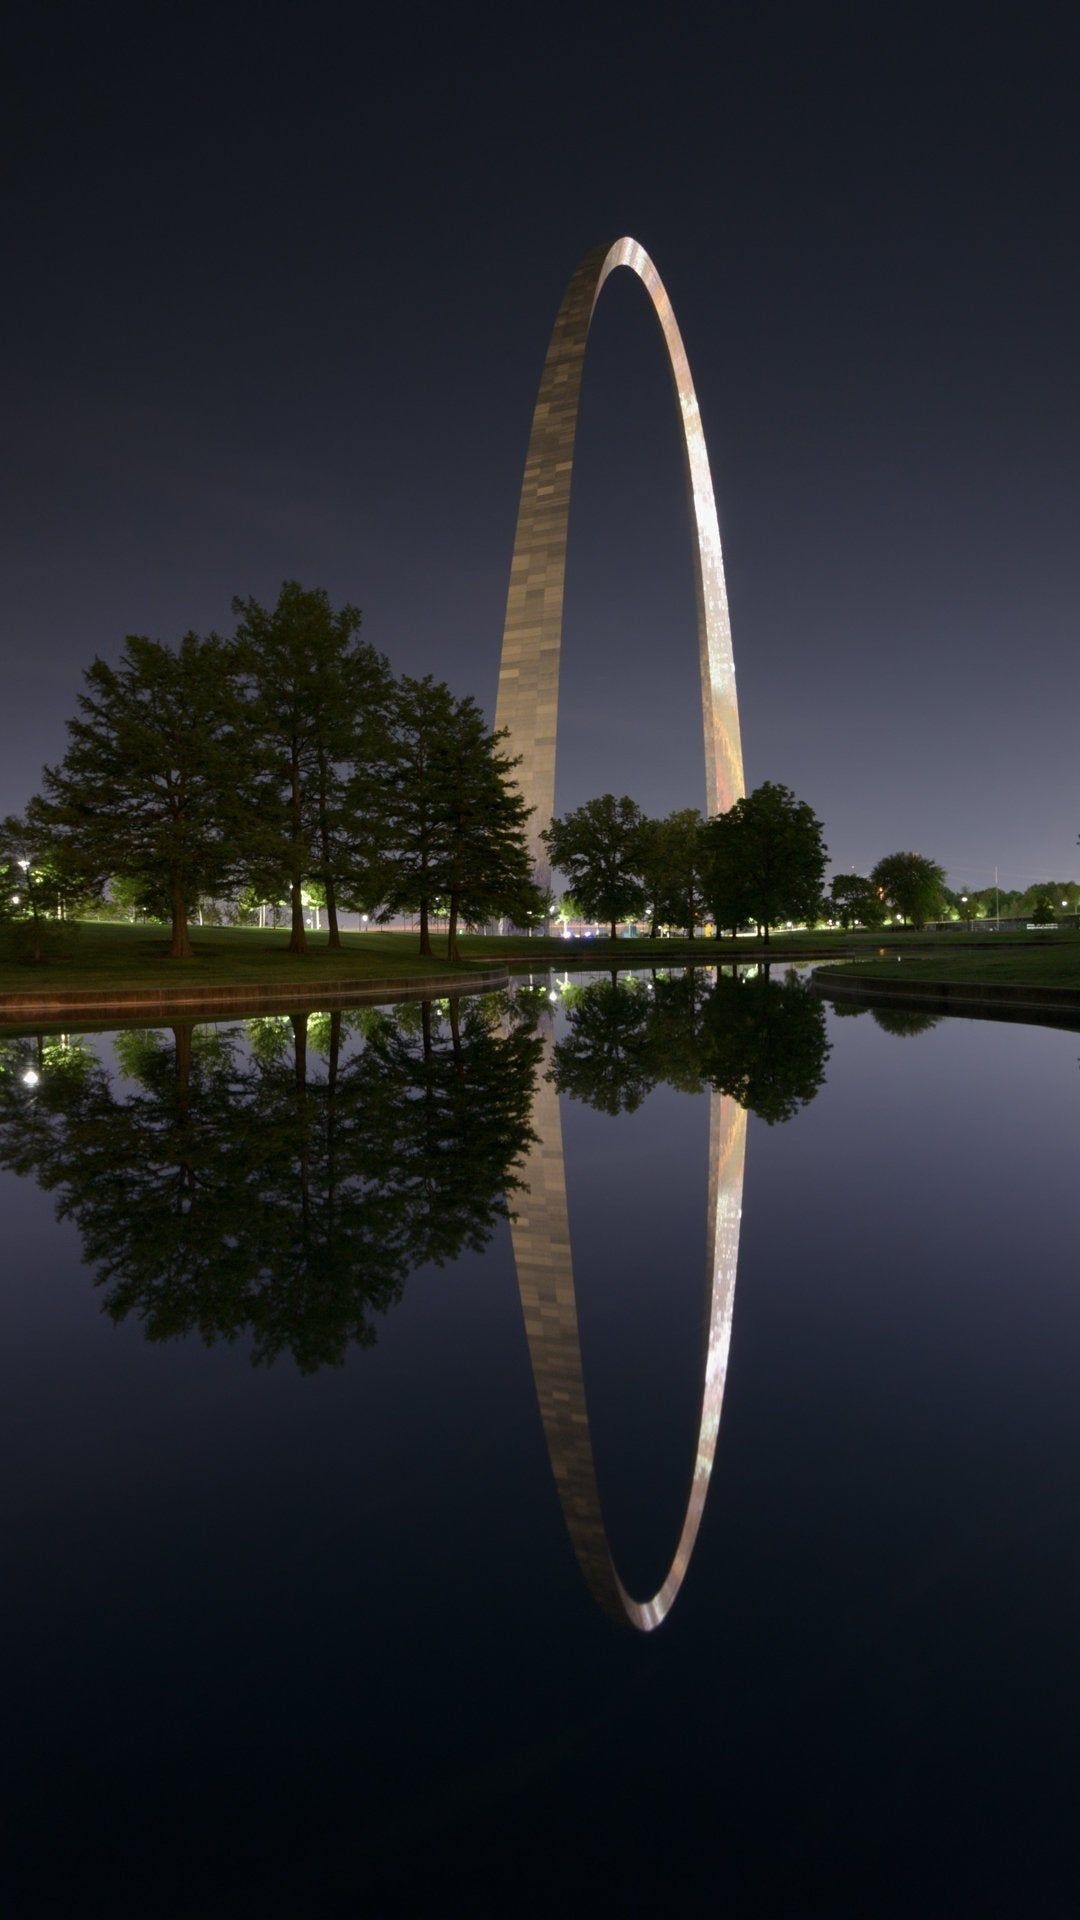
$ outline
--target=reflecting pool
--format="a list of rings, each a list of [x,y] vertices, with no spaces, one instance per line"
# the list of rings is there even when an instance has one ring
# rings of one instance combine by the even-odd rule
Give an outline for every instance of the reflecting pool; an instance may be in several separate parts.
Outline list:
[[[0,1037],[4,1415],[5,1914],[313,1915],[650,1910],[701,1900],[752,1914],[1074,1913],[1072,1826],[1080,1683],[1073,1647],[1080,1574],[1080,1200],[1076,1181],[1077,1033],[823,1004],[794,974],[702,970],[582,978],[540,973],[498,996],[172,1028]]]

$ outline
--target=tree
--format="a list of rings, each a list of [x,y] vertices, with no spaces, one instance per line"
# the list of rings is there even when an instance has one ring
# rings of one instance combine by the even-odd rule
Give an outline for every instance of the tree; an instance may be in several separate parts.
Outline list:
[[[807,803],[799,801],[788,787],[767,781],[709,824],[709,892],[717,893],[717,872],[731,889],[731,897],[716,904],[727,909],[727,924],[737,924],[730,917],[732,910],[756,922],[767,944],[771,927],[782,920],[802,921],[815,918],[821,894],[827,854],[822,837],[822,825]]]
[[[656,939],[661,924],[683,926],[692,940],[704,903],[706,847],[701,816],[697,809],[687,807],[660,819],[647,819],[642,823],[641,876],[646,890],[651,921],[651,936]]]
[[[1034,919],[1036,905],[1044,900],[1050,903],[1055,912],[1076,912],[1078,892],[1076,882],[1045,880],[1029,887],[1017,899],[1017,911],[1028,918]]]
[[[740,851],[741,843],[737,825],[729,813],[711,817],[702,827],[704,896],[715,923],[715,939],[722,939],[723,929],[728,929],[734,939],[750,917],[749,894]]]
[[[570,921],[583,918],[579,904],[569,892],[563,892],[558,899],[555,916],[561,924],[565,935]]]
[[[51,842],[59,858],[92,889],[114,875],[136,883],[160,902],[171,920],[170,958],[189,958],[188,918],[194,901],[233,880],[253,805],[230,650],[216,638],[187,633],[176,651],[143,636],[129,636],[117,669],[98,658],[85,673],[86,691],[79,696],[79,717],[68,723],[70,743],[62,765],[44,770],[45,799],[31,802],[28,817],[31,828]]]
[[[920,929],[931,919],[940,917],[944,905],[945,873],[940,865],[914,852],[897,852],[880,860],[873,869],[869,879],[879,889],[894,915]]]
[[[429,675],[419,680],[406,676],[396,686],[391,706],[390,741],[380,815],[381,838],[375,850],[371,905],[380,904],[379,918],[385,920],[397,913],[418,912],[420,924],[420,955],[431,957],[429,918],[444,884],[439,756],[442,737],[452,723],[454,698],[449,688]]]
[[[847,931],[857,924],[871,929],[880,926],[885,918],[885,906],[878,890],[869,878],[853,874],[835,874],[830,884],[829,899],[833,915]]]
[[[387,711],[392,679],[385,659],[358,638],[361,613],[348,603],[335,613],[325,591],[285,581],[272,610],[253,599],[235,599],[237,656],[249,694],[249,722],[267,784],[261,810],[261,845],[250,866],[262,876],[276,872],[286,879],[291,915],[290,952],[306,952],[303,889],[306,878],[318,881],[324,893],[331,949],[341,945],[337,913],[339,893],[358,867],[357,828],[376,807],[378,780],[387,745]]]
[[[641,876],[645,816],[632,799],[605,794],[588,802],[551,823],[541,836],[553,865],[565,874],[572,892],[587,918],[608,922],[613,940],[617,937],[617,921],[639,915],[646,905],[646,892]]]
[[[32,964],[41,964],[61,945],[72,930],[65,922],[66,911],[78,896],[64,865],[29,821],[10,816],[0,822],[0,925],[12,926],[14,954]]]
[[[471,926],[505,915],[520,927],[534,924],[543,917],[546,898],[533,881],[526,831],[530,810],[511,776],[517,763],[498,750],[507,733],[492,734],[476,702],[467,698],[453,702],[448,727],[436,749],[432,773],[438,785],[437,803],[442,832],[442,887],[448,903],[447,957],[453,962],[460,959],[457,937],[460,920]]]
[[[1031,910],[1031,919],[1034,925],[1043,926],[1055,924],[1056,916],[1054,905],[1048,895],[1044,893],[1036,899]]]
[[[379,835],[372,843],[369,904],[379,906],[382,920],[398,912],[418,912],[421,955],[431,956],[430,918],[438,903],[445,903],[449,913],[448,956],[458,959],[458,923],[474,924],[506,914],[524,925],[540,915],[544,904],[532,881],[525,832],[528,810],[510,776],[514,763],[498,750],[503,736],[491,733],[477,704],[469,697],[459,698],[429,675],[420,680],[403,677],[390,702],[390,742],[379,803]]]

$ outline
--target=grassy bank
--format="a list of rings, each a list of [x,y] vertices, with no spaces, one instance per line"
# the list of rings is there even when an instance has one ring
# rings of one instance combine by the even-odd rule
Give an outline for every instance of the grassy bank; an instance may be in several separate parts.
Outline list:
[[[38,967],[16,961],[9,932],[0,939],[0,993],[191,985],[228,986],[358,982],[393,974],[408,979],[472,972],[470,966],[454,967],[443,957],[427,961],[416,954],[416,937],[401,935],[389,947],[383,935],[347,935],[341,952],[327,950],[324,936],[314,936],[306,957],[287,952],[287,933],[254,929],[192,928],[193,957],[188,961],[168,958],[168,936],[162,928],[89,922],[81,924],[60,952]]]
[[[899,962],[896,955],[872,961],[862,959],[845,969],[845,976],[865,981],[868,986],[886,980],[893,988],[901,981],[918,986],[964,984],[994,986],[1031,986],[1043,988],[1068,988],[1080,992],[1080,934],[1029,935],[1023,944],[992,949],[984,948],[904,955]]]
[[[468,972],[482,964],[624,966],[757,958],[766,951],[754,941],[668,940],[566,941],[558,937],[463,936],[461,968],[445,959],[445,935],[433,935],[434,959],[419,959],[415,933],[372,931],[345,933],[342,951],[330,952],[325,933],[312,935],[306,957],[288,954],[285,930],[192,928],[193,959],[170,961],[163,928],[86,921],[75,932],[66,948],[40,967],[18,962],[10,930],[0,931],[0,993],[198,985],[227,987],[363,983],[392,975],[404,981]],[[904,953],[904,968],[927,968],[926,977],[975,978],[974,967],[1069,967],[1070,980],[1080,974],[1080,935],[987,936],[974,935],[894,935],[891,950]],[[775,935],[767,952],[774,962],[833,956],[866,959],[883,951],[888,935],[815,933]],[[895,970],[895,958],[882,964]]]

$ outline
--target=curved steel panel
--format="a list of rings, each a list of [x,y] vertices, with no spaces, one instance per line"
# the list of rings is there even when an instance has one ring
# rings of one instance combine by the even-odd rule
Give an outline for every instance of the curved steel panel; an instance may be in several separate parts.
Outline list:
[[[635,272],[648,291],[664,337],[680,415],[689,506],[695,536],[694,563],[702,695],[708,813],[725,810],[745,792],[729,614],[713,486],[699,407],[683,342],[665,289],[646,251],[629,236],[589,252],[572,277],[554,325],[534,413],[522,487],[509,583],[495,726],[509,730],[511,752],[522,757],[516,778],[533,812],[529,838],[539,875],[548,876],[547,858],[538,837],[554,810],[559,661],[561,648],[566,550],[573,459],[585,349],[593,309],[607,278],[619,266]]]

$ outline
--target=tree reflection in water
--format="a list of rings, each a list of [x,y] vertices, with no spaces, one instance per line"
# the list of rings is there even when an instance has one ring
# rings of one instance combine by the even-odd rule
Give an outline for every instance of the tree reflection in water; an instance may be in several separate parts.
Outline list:
[[[244,1029],[178,1025],[167,1032],[126,1032],[114,1039],[120,1075],[112,1077],[90,1047],[43,1040],[0,1044],[0,1163],[56,1192],[58,1217],[74,1221],[109,1314],[118,1322],[134,1312],[155,1341],[199,1331],[205,1342],[251,1336],[256,1363],[290,1352],[303,1372],[342,1361],[350,1344],[374,1342],[373,1317],[393,1305],[414,1268],[483,1247],[520,1183],[518,1168],[532,1140],[530,1117],[540,1043],[530,1013],[491,996],[462,1003],[414,1004],[393,1013],[377,1010],[252,1021]]]
[[[568,1033],[553,1049],[553,1074],[558,1090],[608,1113],[632,1112],[659,1083],[695,1094],[708,1088],[728,1094],[769,1124],[786,1121],[814,1098],[824,1081],[828,1052],[824,1008],[794,973],[777,980],[766,970],[753,974],[719,973],[697,968],[675,975],[629,976],[620,981],[598,981],[565,990]]]
[[[74,1221],[109,1314],[118,1322],[134,1314],[154,1341],[198,1332],[206,1342],[250,1336],[256,1363],[290,1352],[303,1371],[342,1361],[350,1344],[374,1341],[374,1319],[396,1302],[411,1271],[483,1247],[521,1189],[540,1054],[534,1001],[527,993],[372,1010],[265,1018],[230,1027],[179,1023],[170,1030],[120,1032],[113,1039],[118,1072],[111,1073],[86,1041],[43,1037],[0,1042],[0,1163],[56,1194],[58,1217]],[[822,1007],[794,980],[739,980],[690,968],[680,975],[593,982],[565,993],[567,1031],[548,1058],[555,1088],[612,1114],[633,1111],[661,1081],[690,1092],[720,1090],[770,1121],[786,1118],[818,1090],[827,1053]]]

